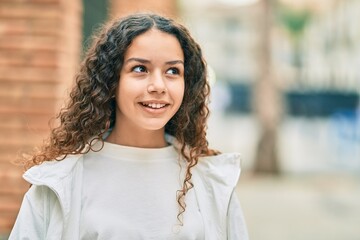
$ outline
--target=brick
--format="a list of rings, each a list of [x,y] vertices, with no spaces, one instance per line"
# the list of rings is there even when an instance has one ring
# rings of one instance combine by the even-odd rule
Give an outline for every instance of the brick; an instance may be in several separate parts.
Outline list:
[[[58,77],[58,73],[56,70],[48,69],[43,69],[39,70],[34,68],[23,67],[19,68],[13,67],[1,67],[0,65],[0,81],[6,81],[27,82],[36,82],[41,83],[39,82],[50,83],[52,82],[57,83],[62,81]]]
[[[0,98],[23,99],[30,100],[35,99],[49,101],[57,101],[57,88],[60,84],[57,82],[42,83],[36,82],[26,82],[6,81],[2,81],[0,84]]]
[[[60,66],[58,58],[58,54],[56,52],[26,51],[20,51],[2,50],[0,53],[0,66],[7,67],[26,67],[49,68],[56,68]]]
[[[145,0],[130,1],[124,0],[112,0],[110,1],[111,5],[111,14],[115,16],[121,16],[126,15],[130,13],[136,12],[143,11],[153,12],[163,14],[169,16],[175,17],[177,13],[177,8],[176,1],[172,0],[151,0],[153,1]]]
[[[24,172],[24,170],[21,166],[9,165],[1,165],[3,167],[3,171],[0,172],[0,199],[3,194],[1,193],[7,192],[10,194],[17,194],[24,190],[24,185],[25,181],[21,179]]]
[[[23,4],[23,3],[40,4],[58,4],[62,1],[60,0],[1,0],[1,2],[8,3]]]
[[[30,109],[22,107],[20,107],[17,109],[13,109],[13,108],[8,106],[4,106],[0,105],[0,114],[4,114],[19,115],[31,115],[48,116],[49,114],[53,114],[54,112],[53,110],[45,109]]]
[[[0,96],[0,101],[1,103],[9,108],[13,108],[35,110],[44,110],[49,109],[54,110],[55,101],[45,101],[41,99],[36,99],[24,98],[26,99],[20,98],[1,98]]]
[[[14,224],[17,214],[17,211],[15,215],[15,213],[11,212],[11,214],[6,213],[2,213],[3,217],[0,218],[0,234],[5,234],[9,233],[10,229],[11,229],[13,224]],[[18,209],[17,210],[18,212]]]
[[[49,52],[56,53],[60,52],[64,52],[65,50],[60,48],[58,49],[54,48],[54,46],[50,43],[44,44],[39,41],[31,42],[33,41],[28,42],[24,41],[18,43],[14,42],[10,42],[5,40],[5,41],[0,42],[0,51],[6,50],[19,51],[25,51],[30,50],[34,51]]]
[[[21,177],[23,172],[22,172],[21,168],[18,168],[10,167],[6,169],[4,170],[6,171],[0,171],[0,180],[6,182],[5,179],[8,181],[12,179],[17,181],[22,178]],[[0,194],[0,198],[1,196],[3,194]],[[3,191],[5,191],[4,189]],[[6,191],[8,191],[7,189]]]
[[[11,138],[6,139],[2,137],[1,139],[0,137],[0,144],[3,144],[4,146],[11,147],[22,146],[26,146],[30,148],[34,147],[36,145],[40,144],[44,138],[43,136],[33,135],[27,135],[32,138],[32,140],[26,139],[24,139],[24,137],[17,135],[13,136],[11,136]],[[1,175],[1,171],[0,173]]]
[[[58,102],[53,99],[42,99],[28,98],[25,100],[17,98],[6,98],[5,97],[6,101],[0,98],[0,101],[2,101],[10,107],[22,109],[26,109],[27,108],[36,110],[40,109],[45,110],[52,110],[53,113],[55,108],[55,107],[57,103]]]
[[[61,12],[56,4],[33,5],[29,3],[9,2],[0,2],[0,18],[7,18],[30,19],[62,19]]]
[[[57,47],[54,46],[59,45],[60,42],[58,38],[53,36],[1,36],[0,39],[0,49],[17,50],[23,49],[26,50],[30,49],[33,50],[50,50],[65,51],[65,47],[61,46]]]
[[[12,169],[13,171],[17,172],[22,175],[22,173],[26,170],[24,166],[25,160],[24,158],[27,158],[31,156],[34,152],[38,150],[38,149],[41,145],[48,134],[45,134],[44,138],[39,138],[34,141],[29,141],[24,144],[21,147],[20,143],[17,143],[17,145],[8,145],[3,147],[14,149],[11,151],[7,150],[7,152],[3,152],[0,157],[0,173],[8,169]],[[22,179],[16,177],[15,179],[21,180]]]
[[[22,35],[35,36],[39,35],[58,36],[62,36],[58,29],[60,24],[61,27],[61,22],[54,20],[49,19],[49,20],[43,19],[45,20],[32,19],[34,20],[18,19],[4,19],[4,17],[0,23],[0,35],[10,36],[15,35]]]
[[[20,131],[28,130],[31,125],[31,128],[36,129],[40,131],[48,131],[49,129],[49,124],[50,120],[54,118],[55,114],[44,115],[30,114],[24,115],[26,114],[6,114],[0,113],[0,133],[2,129],[14,129]]]
[[[24,168],[23,170],[22,166],[17,164],[18,159],[21,157],[20,152],[19,154],[11,153],[1,153],[0,156],[0,167],[1,171],[12,168],[18,170],[19,172],[23,172]],[[6,186],[4,178],[0,181],[0,185],[3,184],[5,184],[4,186]],[[17,183],[19,182],[17,181],[16,181]]]

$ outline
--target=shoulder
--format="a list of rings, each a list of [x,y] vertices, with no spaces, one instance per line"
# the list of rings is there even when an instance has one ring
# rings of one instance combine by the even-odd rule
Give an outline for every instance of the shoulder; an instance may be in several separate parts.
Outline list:
[[[197,165],[193,169],[193,183],[199,205],[200,211],[206,221],[205,222],[206,232],[214,236],[214,239],[226,239],[227,219],[227,215],[231,200],[231,197],[237,184],[240,174],[240,154],[236,153],[225,153],[214,156],[208,156],[200,158]]]
[[[239,153],[223,153],[218,155],[201,157],[198,162],[198,163],[194,168],[196,173],[199,174],[202,179],[208,183],[215,182],[218,184],[225,185],[229,187],[235,187],[238,181],[240,175],[241,169],[240,165],[241,163],[241,157]]]
[[[197,165],[193,168],[194,182],[200,182],[206,185],[211,186],[220,186],[233,188],[235,187],[240,176],[240,172],[241,170],[240,166],[241,158],[239,153],[223,153],[217,155],[200,157]],[[166,140],[172,144],[177,149],[182,148],[176,138],[170,135],[166,134],[165,136]]]
[[[24,179],[33,184],[37,184],[35,183],[38,182],[46,181],[50,179],[53,181],[58,180],[64,178],[70,174],[78,165],[83,156],[84,155],[80,154],[78,155],[68,155],[64,160],[58,160],[46,161],[38,165],[32,167],[23,174]]]

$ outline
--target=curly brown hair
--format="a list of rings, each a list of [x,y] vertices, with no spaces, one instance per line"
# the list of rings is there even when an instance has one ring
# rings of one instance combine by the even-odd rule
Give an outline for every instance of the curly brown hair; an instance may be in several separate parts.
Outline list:
[[[218,154],[217,152],[208,148],[208,143],[206,139],[206,123],[209,112],[207,105],[209,93],[209,85],[207,81],[207,75],[206,64],[200,47],[194,40],[186,28],[173,20],[154,14],[135,14],[109,22],[94,38],[93,42],[86,54],[76,78],[76,83],[71,91],[68,103],[60,112],[57,117],[60,121],[59,126],[52,129],[49,137],[38,151],[26,161],[26,168],[40,164],[45,161],[62,160],[69,154],[83,154],[91,151],[95,151],[92,147],[95,139],[103,142],[103,134],[109,130],[115,123],[115,110],[116,104],[113,97],[119,81],[120,70],[123,64],[125,52],[133,40],[138,36],[154,28],[174,36],[178,39],[184,54],[184,69],[185,89],[182,103],[178,111],[165,126],[165,132],[175,137],[181,146],[179,150],[186,163],[186,173],[182,188],[177,193],[177,199],[179,206],[178,220],[182,223],[181,217],[186,208],[185,199],[186,194],[193,186],[191,169],[198,164],[199,157]]]

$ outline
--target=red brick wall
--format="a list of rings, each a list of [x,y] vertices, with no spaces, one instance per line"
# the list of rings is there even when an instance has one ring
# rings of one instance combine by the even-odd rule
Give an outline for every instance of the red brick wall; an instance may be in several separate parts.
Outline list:
[[[75,0],[67,1],[63,0],[0,0],[0,7],[0,234],[9,232],[17,214],[24,192],[28,189],[28,185],[21,179],[22,169],[10,163],[16,159],[17,153],[28,150],[41,143],[42,139],[48,134],[48,121],[57,111],[64,95],[64,89],[68,87],[73,79],[74,72],[79,60],[79,55],[81,39],[81,0]]]
[[[122,16],[126,15],[130,13],[142,11],[158,13],[163,14],[170,17],[176,17],[178,12],[177,3],[176,5],[176,0],[121,0],[110,0],[111,7],[110,10],[112,16]]]

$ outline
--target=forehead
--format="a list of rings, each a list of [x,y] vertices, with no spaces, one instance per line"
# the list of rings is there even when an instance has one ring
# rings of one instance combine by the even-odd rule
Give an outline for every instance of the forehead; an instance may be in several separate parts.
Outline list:
[[[174,35],[167,33],[161,31],[157,29],[152,29],[145,32],[134,38],[132,42],[129,46],[125,53],[125,59],[133,57],[143,57],[149,59],[159,58],[163,58],[169,60],[184,60],[184,56],[182,48],[179,41]]]

